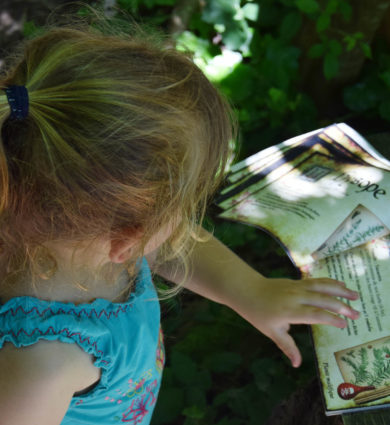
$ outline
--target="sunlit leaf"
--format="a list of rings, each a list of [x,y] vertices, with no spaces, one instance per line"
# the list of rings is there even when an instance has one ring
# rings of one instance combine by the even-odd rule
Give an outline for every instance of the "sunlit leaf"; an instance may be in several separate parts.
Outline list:
[[[233,19],[240,7],[240,0],[213,0],[211,1],[207,1],[203,9],[202,14],[202,18],[205,22],[223,24],[230,23]]]
[[[259,4],[253,3],[246,3],[242,8],[243,14],[246,19],[253,21],[257,21],[259,15],[259,11],[260,7]]]
[[[227,49],[224,49],[221,55],[215,56],[204,65],[200,65],[202,69],[211,81],[217,82],[220,81],[228,76],[242,60],[242,55],[238,52],[234,52]]]
[[[241,21],[234,21],[229,25],[227,26],[225,31],[222,35],[223,42],[228,49],[233,50],[246,50],[246,47],[248,47],[252,38],[253,29],[248,26],[247,22],[245,20]]]
[[[198,37],[192,32],[189,31],[185,31],[180,34],[176,40],[176,48],[180,51],[184,51],[188,50],[196,54],[196,56],[201,57],[205,60],[211,59],[213,57],[209,53],[209,44],[208,40],[205,40]]]

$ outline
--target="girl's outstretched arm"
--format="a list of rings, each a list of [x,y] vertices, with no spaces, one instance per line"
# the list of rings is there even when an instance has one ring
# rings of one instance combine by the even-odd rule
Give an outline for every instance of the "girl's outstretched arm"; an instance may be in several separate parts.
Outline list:
[[[328,278],[314,278],[298,280],[286,279],[274,279],[266,278],[247,264],[213,236],[208,242],[198,242],[191,255],[192,273],[185,283],[185,287],[190,290],[214,301],[229,306],[265,335],[272,339],[291,361],[294,367],[298,367],[301,363],[301,355],[293,339],[288,333],[291,324],[324,324],[342,328],[346,326],[346,320],[338,316],[340,314],[355,320],[359,317],[359,313],[335,297],[342,297],[351,300],[355,300],[359,297],[358,293],[347,289],[344,283]],[[167,263],[155,272],[164,278],[176,283],[180,282],[183,275],[180,270],[174,274],[175,268],[172,263]],[[203,235],[208,233],[202,229]]]

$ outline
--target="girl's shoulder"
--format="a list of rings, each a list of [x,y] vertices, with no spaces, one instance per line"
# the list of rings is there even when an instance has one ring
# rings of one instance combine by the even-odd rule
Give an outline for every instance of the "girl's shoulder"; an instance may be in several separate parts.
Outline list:
[[[93,365],[94,358],[85,352],[76,344],[71,344],[58,341],[41,340],[32,345],[17,348],[10,342],[6,342],[0,350],[0,368],[2,372],[2,388],[9,388],[14,382],[16,387],[12,389],[13,405],[23,410],[23,402],[27,388],[31,397],[33,393],[37,402],[41,397],[43,402],[50,401],[50,410],[53,415],[57,410],[59,417],[64,415],[73,396],[87,391],[100,380],[100,369]],[[26,406],[26,410],[31,416],[31,402]],[[23,417],[23,412],[18,411],[16,417]],[[16,412],[8,412],[11,418],[15,416]],[[20,392],[20,401],[17,393]],[[5,412],[1,408],[3,416]],[[37,415],[42,419],[39,415],[37,409]]]

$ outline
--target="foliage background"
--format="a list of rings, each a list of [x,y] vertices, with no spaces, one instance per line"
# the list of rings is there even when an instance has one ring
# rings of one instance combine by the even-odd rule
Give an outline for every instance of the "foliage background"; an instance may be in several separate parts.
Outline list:
[[[95,6],[101,5],[109,16],[118,19],[115,7],[130,13],[137,21],[157,26],[174,37],[178,49],[191,50],[198,65],[231,101],[239,118],[242,142],[237,147],[237,160],[291,137],[337,122],[346,122],[363,135],[383,154],[390,157],[390,0],[101,0],[85,2]],[[298,389],[304,387],[316,374],[308,327],[296,325],[291,332],[303,354],[303,365],[296,371],[273,343],[229,309],[186,291],[179,297],[162,303],[162,316],[167,359],[162,386],[152,425],[175,424],[194,425],[261,425],[269,419],[272,409]],[[261,273],[269,277],[299,277],[282,249],[268,236],[254,228],[219,220],[217,207],[211,205],[205,226],[214,230],[216,236]],[[0,50],[9,51],[18,37],[28,37],[36,32],[53,6],[67,2],[54,0],[25,2],[4,0],[0,17]],[[7,23],[4,12],[8,13],[13,25]]]

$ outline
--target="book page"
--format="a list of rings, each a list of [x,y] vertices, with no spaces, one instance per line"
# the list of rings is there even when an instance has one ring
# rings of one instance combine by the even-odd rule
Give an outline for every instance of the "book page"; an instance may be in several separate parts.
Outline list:
[[[366,244],[320,260],[303,268],[306,277],[329,277],[346,282],[348,288],[359,292],[361,299],[347,302],[360,312],[360,317],[354,321],[347,319],[348,326],[343,329],[322,325],[312,325],[312,332],[318,364],[327,410],[335,414],[341,410],[372,406],[390,402],[390,306],[387,301],[390,297],[390,284],[388,280],[390,273],[390,235],[372,241]]]
[[[235,197],[231,198],[232,207],[221,213],[220,217],[255,225],[265,229],[284,244],[291,259],[299,267],[314,261],[312,256],[335,231],[350,213],[359,205],[363,205],[375,215],[386,227],[390,229],[390,214],[387,213],[390,200],[390,172],[372,167],[356,164],[347,164],[320,153],[314,153],[287,173],[258,190],[251,186],[247,189],[246,198],[234,204]]]
[[[286,172],[286,169],[291,169],[304,158],[306,158],[315,152],[322,153],[342,162],[347,163],[351,162],[364,164],[360,157],[350,152],[344,145],[337,143],[324,132],[318,131],[309,133],[311,137],[306,137],[294,138],[295,143],[284,146],[284,143],[292,142],[291,140],[269,148],[256,154],[243,162],[249,161],[246,166],[241,162],[235,165],[239,166],[236,171],[229,174],[228,179],[231,184],[223,189],[220,193],[220,201],[217,200],[221,207],[226,209],[229,205],[229,201],[225,202],[223,198],[229,198],[230,193],[240,194],[239,199],[242,200],[249,186],[253,186],[252,189],[258,189],[264,185],[264,177],[267,177],[267,181],[274,180]],[[254,156],[257,160],[253,161]]]
[[[322,128],[318,130],[312,131],[292,138],[285,141],[276,145],[269,147],[231,166],[231,174],[228,177],[229,181],[235,182],[239,178],[241,177],[243,173],[246,173],[251,170],[251,167],[259,168],[257,164],[265,164],[263,163],[274,161],[273,157],[279,155],[280,153],[290,149],[290,148],[299,144],[316,134],[321,132]]]
[[[357,156],[370,165],[388,170],[390,170],[390,162],[374,148],[371,144],[352,128],[344,123],[339,123],[339,124],[330,126],[324,129],[324,133],[331,137],[336,142],[348,149],[352,154]]]
[[[390,233],[390,231],[379,218],[363,205],[358,205],[352,212],[340,225],[335,231],[311,256],[316,260],[342,252],[352,248],[366,243],[373,239],[375,239],[386,235]]]

